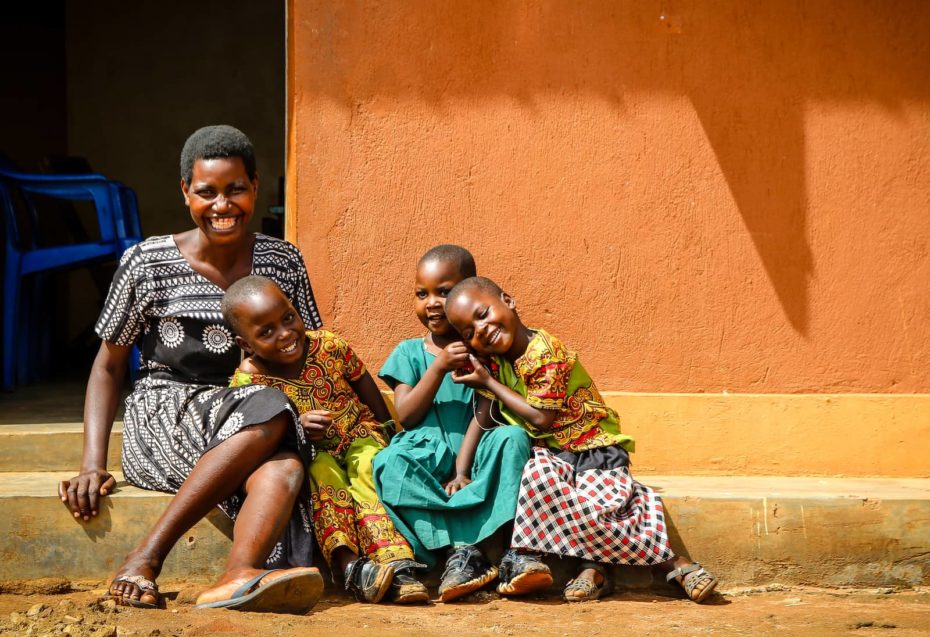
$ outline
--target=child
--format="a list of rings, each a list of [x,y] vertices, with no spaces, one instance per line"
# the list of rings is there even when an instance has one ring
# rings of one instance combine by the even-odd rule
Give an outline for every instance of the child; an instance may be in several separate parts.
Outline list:
[[[531,452],[529,437],[517,427],[500,428],[483,437],[477,446],[463,445],[470,450],[461,472],[455,470],[464,435],[473,416],[472,389],[453,383],[448,372],[468,364],[468,351],[447,321],[444,312],[445,297],[455,284],[475,273],[474,259],[466,249],[453,245],[440,245],[427,251],[417,264],[414,301],[415,313],[427,330],[426,336],[402,341],[389,356],[378,376],[394,390],[394,403],[404,431],[395,436],[389,447],[375,459],[374,470],[379,496],[399,529],[410,540],[418,560],[434,565],[437,551],[446,549],[449,553],[439,590],[441,600],[448,602],[476,590],[496,577],[498,569],[490,564],[478,545],[513,520],[521,471]]]
[[[301,423],[319,450],[309,467],[315,536],[331,569],[343,573],[345,585],[360,601],[380,602],[390,586],[392,602],[405,603],[427,601],[429,592],[413,575],[415,568],[423,566],[414,562],[411,547],[395,528],[377,498],[372,478],[372,458],[388,444],[381,423],[391,420],[389,412],[376,385],[348,344],[338,336],[325,330],[305,330],[304,323],[280,288],[266,277],[248,276],[231,285],[223,298],[223,315],[237,333],[236,342],[247,354],[232,378],[231,387],[258,384],[275,386],[286,394],[299,410]]]
[[[511,548],[502,563],[498,591],[504,594],[525,594],[548,586],[553,579],[535,551],[582,558],[579,571],[562,592],[566,601],[588,601],[601,597],[608,583],[605,564],[656,565],[667,572],[667,581],[676,580],[694,602],[703,602],[717,585],[716,578],[698,564],[674,555],[669,546],[661,501],[652,490],[632,480],[628,467],[634,440],[620,432],[617,414],[606,405],[574,352],[544,330],[527,328],[518,317],[514,300],[489,279],[473,277],[458,283],[446,300],[447,318],[471,349],[491,359],[489,372],[472,356],[473,372],[457,372],[455,381],[476,387],[483,398],[474,424],[478,437],[492,422],[490,407],[496,407],[507,422],[525,428],[539,444],[523,472]],[[516,565],[518,576],[507,572]]]

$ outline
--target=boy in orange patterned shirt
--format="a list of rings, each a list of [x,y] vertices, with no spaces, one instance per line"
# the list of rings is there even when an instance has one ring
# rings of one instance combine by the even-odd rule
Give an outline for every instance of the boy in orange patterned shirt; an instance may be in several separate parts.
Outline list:
[[[248,353],[233,376],[231,386],[268,385],[280,389],[296,406],[304,429],[319,451],[309,467],[315,535],[331,570],[342,572],[346,586],[360,601],[379,602],[391,588],[390,600],[400,604],[427,601],[427,588],[413,576],[417,565],[409,544],[396,529],[378,499],[372,477],[373,457],[389,443],[384,423],[391,421],[390,413],[374,381],[347,342],[329,330],[306,330],[302,319],[277,285],[266,277],[248,276],[234,283],[227,291],[222,306],[224,317],[236,332],[236,343]]]

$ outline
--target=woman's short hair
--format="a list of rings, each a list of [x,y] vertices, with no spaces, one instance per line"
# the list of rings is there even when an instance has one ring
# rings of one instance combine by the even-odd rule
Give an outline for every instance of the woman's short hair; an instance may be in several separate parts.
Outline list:
[[[181,178],[189,185],[192,179],[193,164],[198,160],[238,157],[242,160],[248,176],[250,180],[254,180],[256,173],[256,166],[254,148],[248,137],[241,131],[234,127],[227,125],[213,125],[201,128],[194,132],[186,141],[182,149],[180,159],[180,166]]]

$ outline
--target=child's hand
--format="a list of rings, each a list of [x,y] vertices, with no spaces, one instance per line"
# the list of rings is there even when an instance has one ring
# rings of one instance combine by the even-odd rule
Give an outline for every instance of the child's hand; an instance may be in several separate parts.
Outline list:
[[[58,491],[60,499],[75,517],[87,521],[98,514],[99,497],[108,495],[116,485],[116,480],[109,472],[104,469],[87,471],[69,480],[64,480],[60,482]]]
[[[332,424],[331,412],[324,410],[310,410],[300,415],[299,420],[300,424],[307,434],[310,440],[315,441],[321,440],[325,437],[326,431]]]
[[[443,487],[449,497],[472,482],[468,476],[462,475],[457,475]]]
[[[468,364],[469,360],[469,353],[467,348],[464,343],[457,341],[451,343],[441,350],[437,357],[437,363],[444,372],[449,372],[460,368]]]
[[[464,367],[454,370],[452,374],[452,379],[454,383],[464,384],[469,387],[476,388],[486,388],[492,377],[488,371],[474,355],[469,354],[468,359],[469,367]]]

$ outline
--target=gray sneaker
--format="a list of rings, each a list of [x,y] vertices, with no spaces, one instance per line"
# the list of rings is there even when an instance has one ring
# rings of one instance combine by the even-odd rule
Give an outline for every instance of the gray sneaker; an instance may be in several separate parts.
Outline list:
[[[498,573],[497,567],[491,565],[479,549],[474,544],[455,548],[448,557],[439,590],[440,598],[444,603],[467,595],[494,580]]]
[[[537,553],[521,552],[514,549],[509,549],[502,559],[500,567],[500,580],[497,587],[498,594],[507,595],[523,595],[546,590],[553,582],[553,577],[549,568]]]
[[[382,599],[390,587],[394,574],[394,567],[389,564],[378,564],[364,557],[360,557],[349,564],[344,574],[345,589],[351,592],[358,601],[372,603],[377,603]]]

